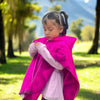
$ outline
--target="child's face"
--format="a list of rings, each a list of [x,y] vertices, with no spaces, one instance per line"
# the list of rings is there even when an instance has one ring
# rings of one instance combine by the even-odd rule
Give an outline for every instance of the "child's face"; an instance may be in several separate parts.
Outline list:
[[[49,39],[47,40],[52,40],[53,38],[58,37],[61,32],[63,31],[63,27],[58,25],[55,21],[56,20],[50,19],[48,19],[46,25],[44,22],[43,25],[45,36]]]

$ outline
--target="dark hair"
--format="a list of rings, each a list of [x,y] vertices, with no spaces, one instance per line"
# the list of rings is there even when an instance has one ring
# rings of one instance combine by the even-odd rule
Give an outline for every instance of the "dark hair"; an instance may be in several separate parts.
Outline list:
[[[66,32],[68,28],[68,15],[63,11],[57,12],[59,11],[52,11],[50,12],[49,12],[45,15],[44,16],[42,19],[42,23],[48,24],[47,23],[47,19],[53,19],[57,22],[56,23],[64,27],[63,32],[59,34],[62,36],[65,36],[66,34]]]

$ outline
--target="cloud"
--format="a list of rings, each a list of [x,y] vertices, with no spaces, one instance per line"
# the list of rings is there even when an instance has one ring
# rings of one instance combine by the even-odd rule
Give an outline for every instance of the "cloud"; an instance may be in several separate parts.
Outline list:
[[[83,0],[86,2],[84,3],[88,3],[90,1],[88,0]]]

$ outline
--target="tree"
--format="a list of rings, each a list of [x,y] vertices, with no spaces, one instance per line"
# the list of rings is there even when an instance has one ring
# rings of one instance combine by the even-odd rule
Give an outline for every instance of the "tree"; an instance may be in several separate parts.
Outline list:
[[[27,18],[32,19],[40,19],[32,12],[39,12],[41,8],[41,6],[38,6],[38,3],[32,3],[28,0],[6,0],[8,5],[8,13],[7,13],[5,18],[7,19],[7,25],[6,25],[8,36],[8,57],[15,57],[13,51],[13,40],[12,42],[13,35],[18,36],[19,38],[19,50],[21,54],[22,48],[23,36],[26,25],[25,27],[25,21]]]
[[[4,31],[3,20],[3,16],[1,6],[2,3],[3,5],[3,0],[0,0],[0,63],[4,64],[5,63],[6,63],[5,50],[5,46],[4,35]]]
[[[9,58],[12,58],[15,57],[14,52],[13,52],[13,42],[12,39],[13,39],[13,34],[14,34],[14,20],[15,20],[15,8],[16,6],[15,6],[15,1],[14,0],[5,0],[7,3],[8,4],[8,11],[7,14],[6,14],[7,16],[5,18],[7,20],[6,28],[7,28],[7,35],[8,35],[8,52],[7,52],[7,55]],[[8,16],[9,15],[9,16]]]
[[[97,0],[96,9],[95,23],[95,33],[92,47],[91,48],[88,53],[89,54],[98,54],[98,50],[97,52],[98,46],[99,34],[99,30],[100,16],[100,0]]]
[[[92,41],[93,39],[94,31],[94,27],[93,27],[89,25],[85,25],[87,26],[83,27],[81,34],[81,39],[84,41]]]
[[[18,5],[16,11],[16,21],[17,19],[16,28],[16,33],[18,34],[19,40],[19,50],[21,54],[22,49],[23,35],[24,37],[23,33],[24,35],[25,25],[25,20],[28,18],[34,20],[35,19],[39,19],[39,17],[38,17],[33,13],[35,12],[39,12],[41,8],[41,6],[38,6],[38,3],[33,3],[33,4],[27,0],[20,0],[22,1],[19,0]]]
[[[73,21],[70,27],[70,31],[74,34],[80,39],[81,39],[81,35],[80,37],[81,31],[81,27],[84,25],[82,24],[83,20],[82,19],[78,19],[75,21]]]

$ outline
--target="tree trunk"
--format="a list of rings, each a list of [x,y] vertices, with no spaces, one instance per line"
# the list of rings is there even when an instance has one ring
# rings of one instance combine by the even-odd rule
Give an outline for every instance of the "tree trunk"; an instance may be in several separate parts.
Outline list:
[[[5,64],[6,63],[5,50],[5,46],[4,33],[3,20],[2,14],[2,10],[0,10],[0,62],[1,64]],[[4,1],[2,0],[0,2],[1,3]]]
[[[13,48],[12,39],[12,35],[9,35],[8,38],[8,52],[7,56],[10,58],[16,57],[14,55]]]
[[[20,24],[21,26],[19,28],[20,32],[19,30],[19,53],[21,54],[23,50],[22,45],[23,39],[24,27],[24,18],[22,18],[20,22],[22,22]]]
[[[19,44],[19,51],[20,55],[22,51],[22,46],[20,42]]]
[[[97,52],[98,47],[99,35],[99,27],[100,13],[100,0],[97,0],[96,11],[95,24],[95,34],[92,47],[91,48],[88,53],[89,54],[98,54],[98,50]]]

